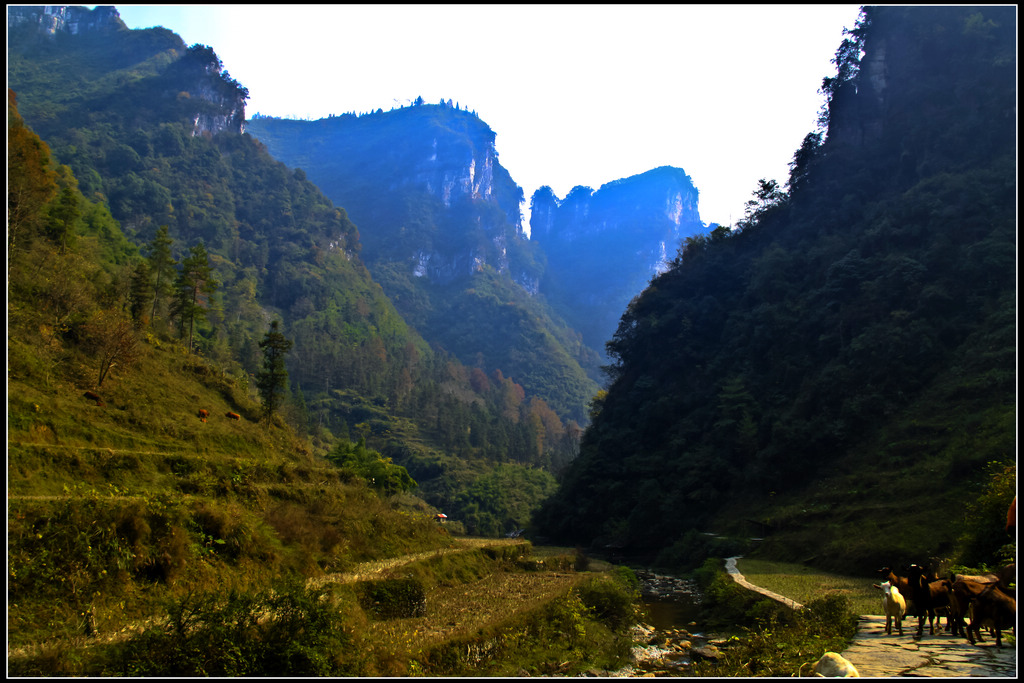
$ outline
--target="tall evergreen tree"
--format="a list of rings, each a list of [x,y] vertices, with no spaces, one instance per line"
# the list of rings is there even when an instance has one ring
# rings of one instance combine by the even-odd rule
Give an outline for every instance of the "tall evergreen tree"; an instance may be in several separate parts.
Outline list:
[[[147,310],[154,296],[154,285],[152,279],[150,267],[148,261],[139,261],[132,271],[130,278],[130,288],[129,292],[131,317],[137,328],[145,325],[144,316],[145,310]]]
[[[148,260],[150,275],[154,278],[153,285],[153,300],[151,320],[155,320],[160,302],[163,296],[172,294],[172,277],[176,263],[171,254],[171,246],[174,240],[168,236],[168,225],[160,225],[153,240],[148,246]]]
[[[285,392],[288,374],[285,368],[285,356],[293,346],[293,341],[287,339],[279,329],[279,322],[275,320],[259,345],[264,354],[263,369],[257,374],[256,383],[261,396],[265,417],[269,419],[280,406]]]
[[[206,308],[209,304],[209,300],[220,284],[213,276],[213,271],[205,246],[201,242],[189,249],[189,256],[184,259],[174,287],[175,299],[172,306],[172,314],[178,319],[180,336],[184,338],[186,326],[188,330],[188,350],[192,353],[195,323],[206,320]]]
[[[50,208],[50,217],[47,227],[47,232],[54,243],[60,245],[60,253],[65,253],[70,243],[74,241],[76,224],[81,217],[82,211],[79,202],[78,184],[69,167],[62,165],[57,169],[57,180],[60,190],[57,198]]]

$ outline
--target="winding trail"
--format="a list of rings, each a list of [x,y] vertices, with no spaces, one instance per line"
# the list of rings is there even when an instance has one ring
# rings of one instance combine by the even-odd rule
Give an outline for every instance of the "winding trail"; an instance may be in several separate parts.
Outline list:
[[[360,563],[349,572],[332,574],[308,579],[306,585],[310,588],[318,588],[329,583],[350,583],[373,578],[390,569],[417,561],[446,554],[463,552],[483,547],[489,547],[522,543],[520,539],[501,539],[466,537],[455,537],[451,547],[413,553],[385,559]],[[107,644],[124,640],[142,633],[146,629],[166,624],[167,616],[155,616],[134,623],[124,624],[117,630],[107,630],[88,636],[79,636],[69,639],[68,645],[86,647],[98,644]],[[41,644],[34,644],[13,648],[8,643],[8,659],[26,657],[40,652]],[[47,498],[41,496],[33,497],[26,496],[22,498]]]
[[[846,650],[840,653],[855,666],[861,677],[896,677],[903,676],[945,678],[954,677],[1016,677],[1016,645],[997,648],[992,637],[973,645],[963,638],[943,634],[916,636],[916,625],[905,626],[903,635],[885,633],[885,616],[866,615],[859,617],[856,635]],[[737,569],[738,556],[725,559],[725,568],[737,583],[795,609],[802,609],[802,605],[790,599],[749,583]]]
[[[501,539],[462,537],[453,537],[453,547],[436,549],[386,559],[361,563],[350,572],[338,573],[312,578],[307,581],[307,586],[311,588],[317,588],[328,583],[350,583],[371,578],[389,569],[421,560],[442,555],[461,552],[478,548],[505,545],[514,545],[523,541],[516,539]]]

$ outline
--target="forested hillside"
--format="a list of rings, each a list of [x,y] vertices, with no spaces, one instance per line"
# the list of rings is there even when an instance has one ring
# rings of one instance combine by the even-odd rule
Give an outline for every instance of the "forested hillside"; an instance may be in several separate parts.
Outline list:
[[[561,420],[547,403],[505,375],[462,364],[446,352],[433,349],[405,321],[361,262],[358,228],[299,171],[289,170],[242,130],[247,90],[229,75],[210,46],[187,46],[168,29],[127,30],[117,17],[88,31],[43,33],[38,22],[11,23],[10,16],[43,12],[39,7],[9,9],[8,77],[26,125],[49,145],[66,207],[59,246],[90,230],[122,235],[97,266],[113,272],[118,310],[131,321],[135,336],[181,345],[252,391],[261,360],[259,343],[274,319],[292,345],[287,356],[287,398],[281,412],[320,454],[364,438],[367,446],[407,468],[423,497],[475,532],[494,534],[526,524],[531,510],[554,482],[547,470],[565,464],[575,452],[576,427]],[[63,298],[45,332],[23,327],[26,344],[42,349],[84,341],[87,315]],[[488,476],[522,484],[532,497],[483,501],[469,489],[487,484]],[[30,248],[32,231],[14,218],[9,227],[9,262],[17,266]],[[38,280],[71,272],[44,260],[37,271]],[[116,364],[105,382],[118,382],[133,371],[128,364]],[[182,297],[192,265],[201,268],[189,301]],[[86,374],[76,379],[75,390],[95,389],[99,381]]]
[[[359,226],[365,263],[405,319],[429,341],[451,353],[464,364],[492,374],[496,369],[542,399],[564,419],[585,422],[587,405],[598,389],[598,354],[536,295],[544,267],[544,256],[524,234],[520,213],[523,193],[499,162],[493,130],[476,115],[449,102],[427,104],[418,99],[413,106],[358,115],[348,114],[310,121],[254,116],[246,129],[289,167],[300,169],[338,205],[344,206]]]
[[[824,79],[823,130],[810,133],[794,156],[787,185],[762,180],[742,223],[686,240],[674,262],[627,309],[608,348],[614,359],[611,384],[582,440],[581,452],[542,514],[542,528],[552,539],[651,553],[684,566],[715,550],[704,532],[743,538],[767,534],[761,551],[836,568],[872,570],[905,559],[957,556],[966,563],[994,563],[1005,537],[997,511],[987,547],[965,547],[959,541],[994,473],[1003,484],[994,506],[1005,514],[1015,477],[1016,161],[1016,12],[1013,7],[869,7],[836,53],[837,74]]]

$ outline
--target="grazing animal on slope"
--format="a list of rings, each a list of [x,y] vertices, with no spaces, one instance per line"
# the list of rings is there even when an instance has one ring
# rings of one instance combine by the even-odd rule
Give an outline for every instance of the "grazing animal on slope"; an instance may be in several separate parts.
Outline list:
[[[998,580],[998,587],[1007,595],[1015,600],[1015,595],[1016,573],[1015,563],[1010,563],[1002,568],[997,574]]]
[[[240,420],[240,415],[237,413],[231,412],[227,412],[226,415],[227,418],[235,420]]]
[[[886,625],[885,630],[887,635],[892,635],[892,623],[894,619],[898,629],[899,636],[903,636],[902,624],[903,618],[906,612],[906,602],[898,588],[887,581],[877,586],[883,591],[883,608],[886,619]]]
[[[205,409],[199,409],[198,413],[198,417],[200,418],[202,422],[207,422],[207,418],[209,417],[209,411]]]
[[[86,391],[83,396],[91,400],[95,401],[96,405],[102,407],[106,406],[99,395],[92,391],[87,391]]]

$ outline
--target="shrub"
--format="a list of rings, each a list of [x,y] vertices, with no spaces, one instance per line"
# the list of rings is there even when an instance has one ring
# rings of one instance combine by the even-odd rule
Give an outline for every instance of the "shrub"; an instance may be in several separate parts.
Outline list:
[[[745,638],[734,637],[717,662],[694,662],[693,675],[723,677],[760,676],[775,677],[800,675],[801,668],[821,657],[827,651],[842,651],[856,632],[856,617],[849,609],[845,596],[832,595],[812,602],[809,608],[796,612],[763,604],[770,601],[759,601],[751,612],[757,614],[763,619],[755,629],[748,629]]]
[[[225,595],[218,593],[191,594],[168,605],[168,627],[152,629],[120,646],[105,673],[136,676],[243,676],[250,675],[283,676],[357,675],[361,673],[359,660],[352,660],[352,636],[343,629],[344,620],[324,593],[307,589],[296,581],[279,584],[272,589],[248,595],[232,591]]]
[[[582,583],[578,589],[580,599],[593,616],[613,630],[618,631],[626,630],[638,621],[636,594],[627,583],[619,580],[596,577]]]

